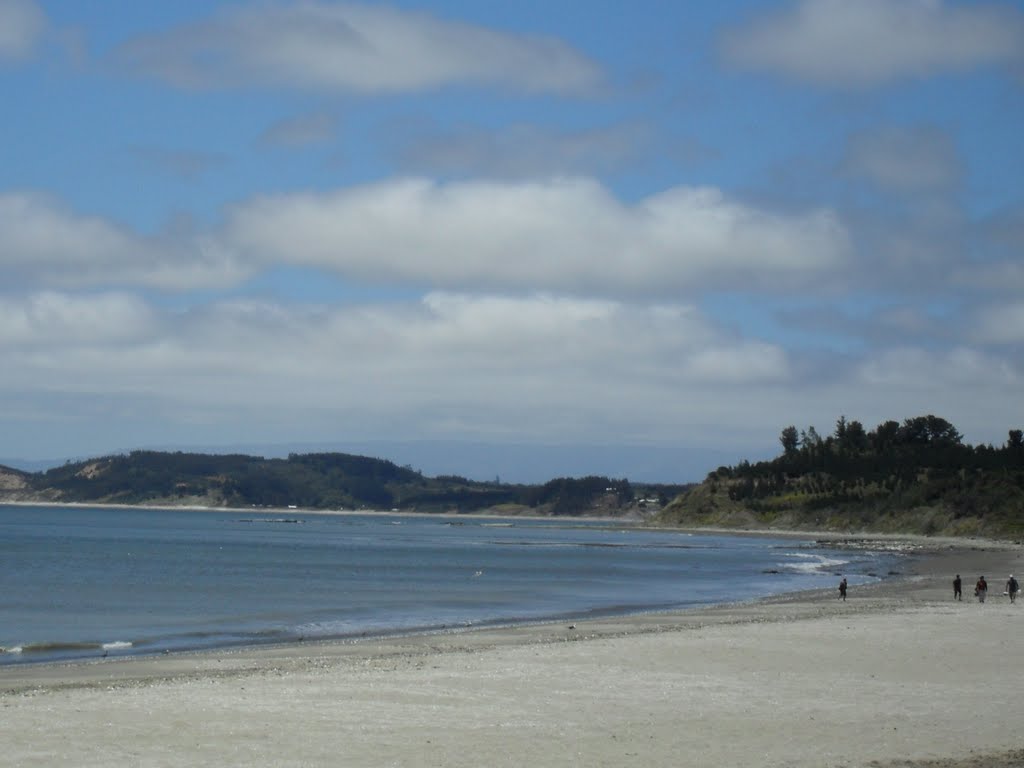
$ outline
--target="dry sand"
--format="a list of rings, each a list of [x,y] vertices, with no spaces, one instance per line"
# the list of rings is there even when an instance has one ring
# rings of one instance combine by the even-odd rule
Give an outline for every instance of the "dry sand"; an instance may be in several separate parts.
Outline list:
[[[1024,734],[1018,713],[1020,628],[1024,625],[1024,601],[1013,606],[1001,592],[1008,573],[1024,571],[1021,547],[978,542],[928,543],[929,554],[912,557],[902,576],[871,587],[852,588],[845,604],[830,591],[680,613],[347,643],[319,644],[72,664],[0,668],[0,765],[15,766],[810,766],[1024,766]],[[992,588],[984,606],[972,600],[972,584],[984,572]],[[951,601],[953,573],[964,576],[965,601]]]

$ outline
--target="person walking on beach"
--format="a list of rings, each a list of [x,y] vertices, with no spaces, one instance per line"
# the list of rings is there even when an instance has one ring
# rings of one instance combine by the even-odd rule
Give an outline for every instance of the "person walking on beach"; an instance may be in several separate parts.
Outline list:
[[[954,599],[957,600],[962,600],[962,583],[961,579],[960,574],[956,574],[954,581],[953,579]]]
[[[839,591],[841,599],[845,602],[847,595],[847,581],[845,577],[843,577],[839,585]]]
[[[987,582],[983,574],[978,580],[976,584],[975,593],[980,603],[984,603],[987,593]]]
[[[1014,603],[1019,589],[1019,584],[1012,574],[1010,574],[1007,584],[1007,591],[1011,603]]]

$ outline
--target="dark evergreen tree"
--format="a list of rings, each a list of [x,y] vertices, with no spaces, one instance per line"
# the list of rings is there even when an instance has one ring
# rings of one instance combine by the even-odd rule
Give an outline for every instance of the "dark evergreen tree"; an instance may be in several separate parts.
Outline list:
[[[782,430],[780,437],[780,441],[783,447],[784,455],[791,456],[797,452],[799,445],[799,435],[795,426],[788,426]]]

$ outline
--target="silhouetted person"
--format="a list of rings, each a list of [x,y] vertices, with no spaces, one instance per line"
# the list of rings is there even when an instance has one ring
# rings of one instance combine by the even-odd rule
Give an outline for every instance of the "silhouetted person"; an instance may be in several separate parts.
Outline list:
[[[839,590],[840,596],[843,601],[846,601],[847,593],[847,581],[845,577],[843,577],[839,585]]]
[[[1019,589],[1019,584],[1011,573],[1007,582],[1007,592],[1010,598],[1011,603],[1014,603]]]
[[[962,600],[962,583],[960,575],[957,573],[955,579],[953,580],[954,598],[956,600]]]
[[[984,603],[987,593],[987,582],[983,574],[977,581],[975,589],[975,593],[980,603]]]

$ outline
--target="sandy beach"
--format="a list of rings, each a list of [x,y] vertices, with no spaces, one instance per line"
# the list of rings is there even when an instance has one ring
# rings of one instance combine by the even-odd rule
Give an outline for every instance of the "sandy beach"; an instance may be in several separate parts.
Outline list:
[[[1021,676],[1017,668],[1024,602],[1012,605],[1002,592],[1008,574],[1024,571],[1022,547],[988,542],[923,540],[899,576],[869,587],[852,588],[845,604],[832,590],[687,612],[421,636],[64,664],[0,667],[3,765],[14,766],[810,766],[1024,766],[1024,733],[1017,710]],[[992,586],[985,605],[972,599],[973,582],[983,572]],[[964,601],[953,603],[951,581],[957,571],[964,577]]]

